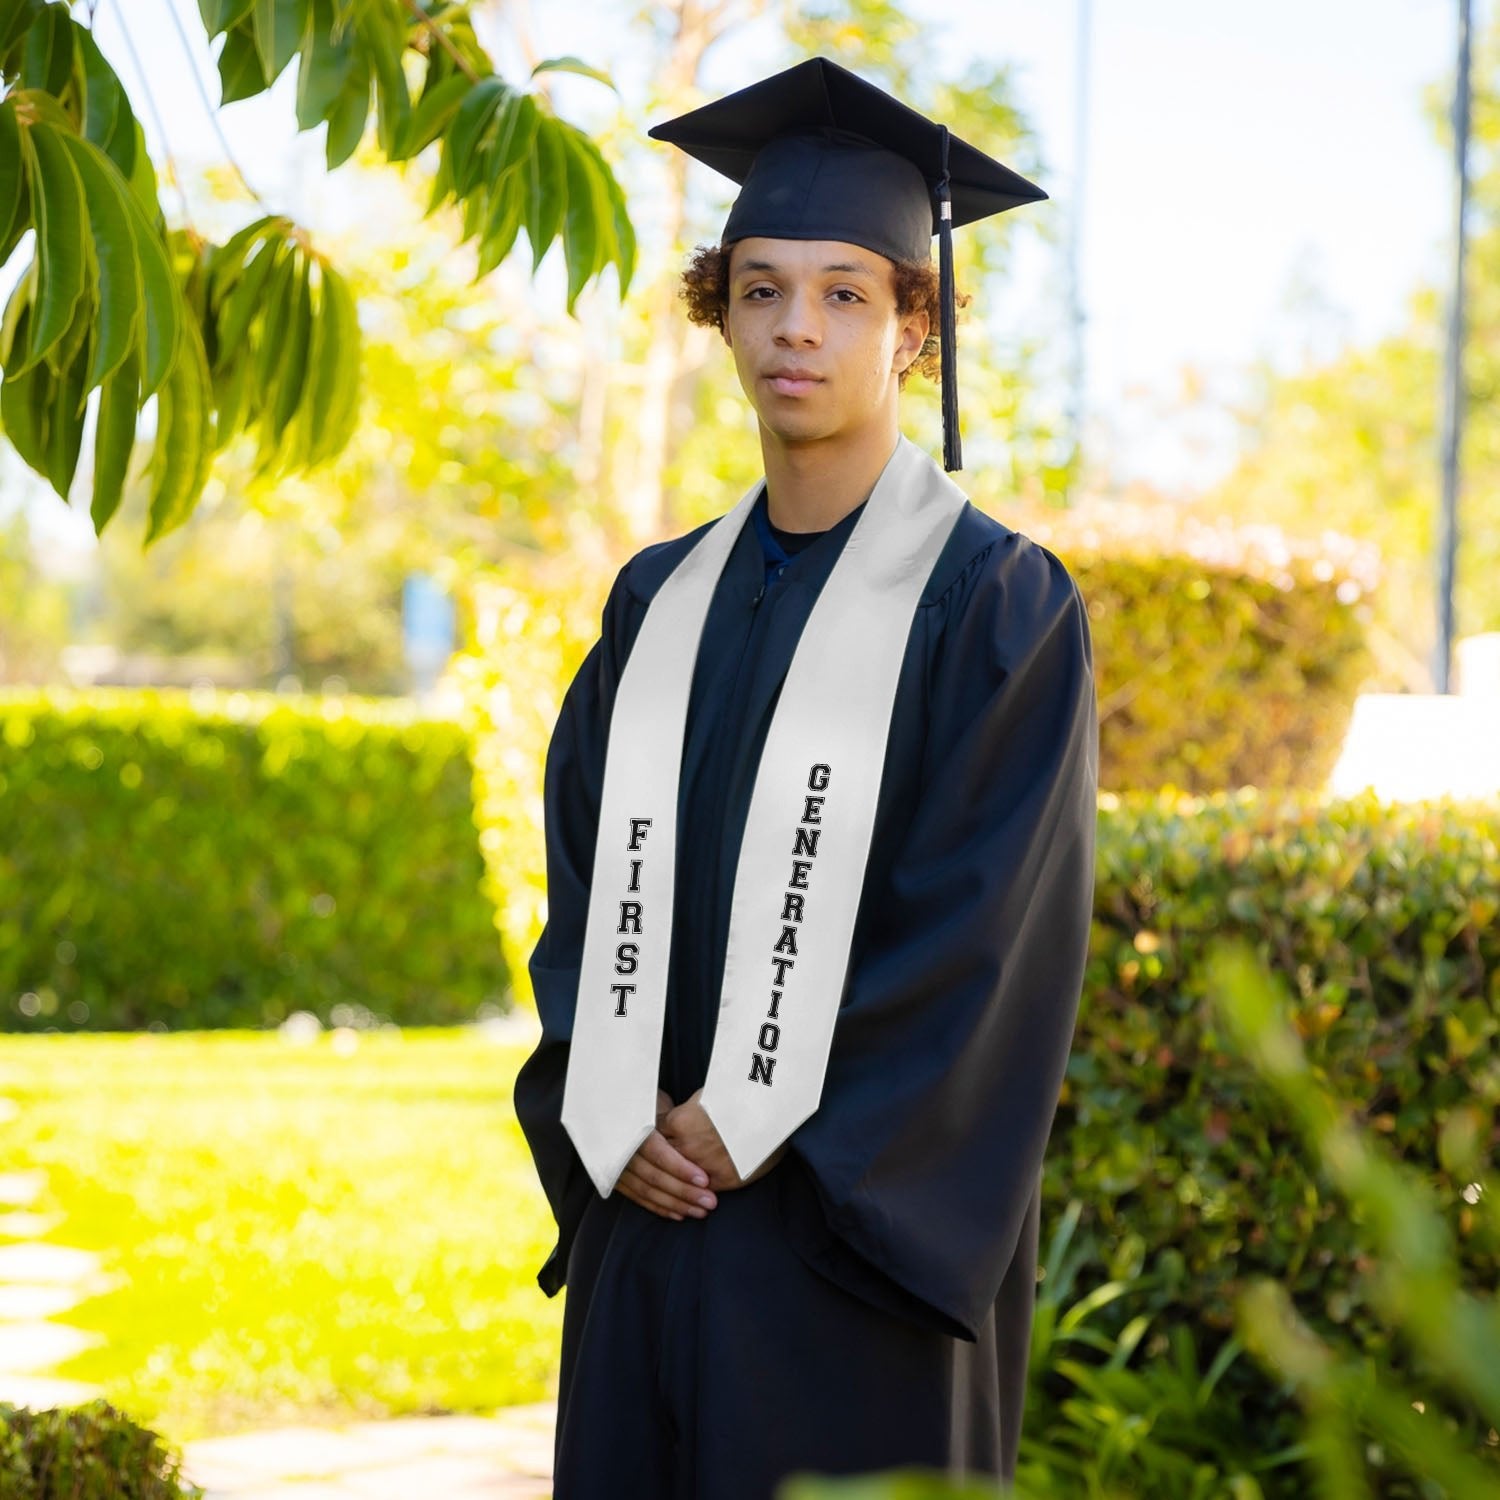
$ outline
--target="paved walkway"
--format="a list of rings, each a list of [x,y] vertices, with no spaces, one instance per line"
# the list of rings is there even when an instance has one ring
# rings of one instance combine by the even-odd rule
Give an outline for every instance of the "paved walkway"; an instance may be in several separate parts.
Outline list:
[[[400,1418],[329,1428],[297,1426],[257,1433],[200,1440],[183,1446],[183,1474],[207,1490],[206,1500],[544,1500],[549,1497],[555,1406],[549,1402],[509,1408],[495,1418],[457,1416]]]
[[[98,1257],[91,1252],[43,1242],[39,1237],[54,1230],[61,1216],[39,1214],[30,1209],[46,1182],[42,1171],[0,1173],[0,1240],[12,1241],[0,1244],[0,1400],[36,1408],[78,1403],[103,1393],[98,1387],[49,1375],[50,1368],[99,1341],[99,1337],[56,1320],[87,1298],[112,1288],[116,1282],[102,1272]],[[15,1104],[0,1097],[0,1126],[14,1113]]]

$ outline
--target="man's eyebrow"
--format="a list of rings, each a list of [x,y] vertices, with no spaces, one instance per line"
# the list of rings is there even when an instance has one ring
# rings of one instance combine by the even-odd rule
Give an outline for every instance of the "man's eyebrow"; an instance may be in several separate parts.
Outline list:
[[[821,269],[825,273],[855,273],[874,276],[873,268],[863,262],[839,262],[826,265]],[[749,272],[776,272],[781,269],[774,263],[761,260],[746,260],[737,267],[737,275]]]

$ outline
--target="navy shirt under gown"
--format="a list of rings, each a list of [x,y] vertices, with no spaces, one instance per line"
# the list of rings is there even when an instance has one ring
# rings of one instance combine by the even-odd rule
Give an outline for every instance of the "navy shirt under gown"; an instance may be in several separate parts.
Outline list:
[[[955,1402],[994,1409],[1004,1476],[1014,1469],[1034,1297],[1042,1161],[1072,1036],[1092,909],[1098,732],[1086,608],[1068,571],[1047,549],[966,504],[922,593],[903,659],[849,969],[819,1108],[793,1132],[784,1161],[742,1194],[770,1184],[786,1241],[826,1281],[913,1326],[993,1349],[979,1390],[953,1392]],[[808,613],[864,506],[821,534],[774,534],[762,492],[714,592],[694,669],[681,769],[676,897],[659,1084],[678,1103],[704,1084],[711,1055],[735,870],[756,767],[785,673]],[[562,1288],[574,1234],[595,1190],[559,1121],[614,688],[651,597],[706,528],[643,549],[619,573],[604,610],[602,634],[568,688],[548,755],[546,773],[548,922],[529,964],[544,1034],[516,1080],[515,1106],[559,1227],[558,1245],[537,1276],[548,1296]],[[660,1222],[687,1232],[710,1221]]]

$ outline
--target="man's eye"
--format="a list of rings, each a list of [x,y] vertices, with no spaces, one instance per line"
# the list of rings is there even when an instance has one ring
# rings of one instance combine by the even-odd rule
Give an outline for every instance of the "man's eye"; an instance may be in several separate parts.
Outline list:
[[[748,299],[764,300],[757,298],[757,293],[763,292],[774,295],[774,289],[767,286],[751,287],[745,294]]]
[[[842,298],[846,298],[850,301],[857,302],[862,300],[857,293],[847,288],[835,289],[834,295]]]

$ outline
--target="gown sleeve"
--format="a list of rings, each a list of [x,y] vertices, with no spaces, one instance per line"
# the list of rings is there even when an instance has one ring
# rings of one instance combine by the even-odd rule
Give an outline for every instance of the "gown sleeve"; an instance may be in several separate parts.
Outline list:
[[[567,1258],[578,1225],[594,1187],[560,1118],[579,977],[603,783],[609,719],[627,651],[627,563],[617,576],[603,611],[601,637],[586,655],[564,697],[545,759],[544,796],[547,920],[528,963],[542,1029],[541,1039],[516,1075],[513,1104],[559,1230],[558,1242],[536,1279],[549,1298],[565,1283]]]
[[[947,622],[930,677],[927,736],[916,803],[850,969],[818,1108],[791,1136],[780,1189],[787,1233],[804,1259],[856,1295],[931,1328],[974,1342],[1012,1264],[1026,1261],[1025,1233],[1035,1237],[1043,1153],[1055,1114],[1078,1008],[1093,907],[1098,728],[1088,615],[1074,580],[1051,552],[1014,531],[990,546],[962,606]]]

